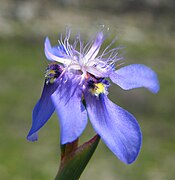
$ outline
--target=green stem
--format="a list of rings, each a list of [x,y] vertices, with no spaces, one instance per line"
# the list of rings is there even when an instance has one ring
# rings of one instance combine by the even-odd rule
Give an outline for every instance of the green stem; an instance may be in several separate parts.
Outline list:
[[[59,170],[55,180],[78,180],[86,166],[93,154],[99,142],[101,136],[97,135],[90,140],[82,145],[78,147],[78,139],[75,141],[71,143],[69,143],[61,147],[62,152],[61,157],[61,161]]]

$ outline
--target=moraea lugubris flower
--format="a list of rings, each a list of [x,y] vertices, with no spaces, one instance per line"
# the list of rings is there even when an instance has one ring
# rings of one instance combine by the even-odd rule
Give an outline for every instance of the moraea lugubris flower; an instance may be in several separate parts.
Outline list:
[[[157,93],[159,89],[159,85],[156,73],[147,66],[139,64],[134,64],[123,67],[116,70],[115,65],[119,62],[120,58],[118,55],[118,48],[110,49],[112,43],[101,53],[99,53],[102,44],[106,36],[101,32],[97,33],[96,37],[85,45],[83,43],[80,37],[78,35],[72,45],[70,42],[70,31],[68,31],[64,40],[60,38],[58,45],[52,47],[48,38],[46,38],[44,47],[46,58],[51,61],[46,70],[45,75],[45,81],[43,91],[41,97],[35,106],[33,112],[33,119],[32,126],[27,137],[28,141],[34,141],[38,138],[37,134],[41,127],[46,123],[56,109],[59,119],[61,132],[60,139],[62,145],[72,142],[80,136],[86,127],[88,119],[89,118],[94,129],[111,151],[122,161],[127,164],[132,163],[136,158],[140,150],[142,139],[140,128],[134,116],[125,110],[118,106],[108,99],[108,88],[110,85],[109,80],[116,84],[126,91],[134,88],[145,87],[153,93]]]

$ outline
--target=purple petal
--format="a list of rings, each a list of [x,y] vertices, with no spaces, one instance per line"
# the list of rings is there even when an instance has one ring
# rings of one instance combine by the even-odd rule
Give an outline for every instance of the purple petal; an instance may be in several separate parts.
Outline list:
[[[50,54],[54,54],[52,53],[52,49],[49,38],[47,37],[46,36],[44,47],[45,55],[47,59],[53,61],[53,60]]]
[[[58,114],[60,124],[61,136],[61,144],[64,144],[69,143],[75,140],[81,135],[87,124],[87,113],[84,106],[82,102],[82,93],[78,87],[78,83],[73,80],[67,80],[64,84],[64,81],[62,84],[52,96],[52,99],[55,105],[57,114]]]
[[[42,126],[46,123],[53,113],[55,109],[51,99],[51,94],[55,91],[57,86],[54,84],[50,84],[46,85],[45,83],[44,88],[41,97],[35,106],[33,110],[33,114],[32,115],[33,117],[32,126],[28,134],[27,139],[27,140],[32,141],[36,141],[38,138],[37,132],[39,131]]]
[[[99,98],[96,97],[89,94],[86,94],[85,98],[86,102],[87,110],[91,123],[95,130],[101,137],[110,150],[122,161],[127,164],[129,164],[133,162],[136,158],[137,157],[140,150],[141,144],[141,138],[142,140],[140,128],[135,118],[130,113],[118,106],[113,103],[108,99],[106,95],[100,95]]]
[[[104,40],[104,36],[102,32],[99,32],[97,35],[97,36],[94,43],[93,44],[88,52],[85,56],[86,59],[94,59],[97,55]]]
[[[51,47],[50,41],[48,37],[47,36],[45,40],[44,49],[45,55],[48,60],[55,61],[65,64],[69,64],[71,61],[71,60],[63,58],[65,53],[65,51],[63,47]]]
[[[122,68],[121,68],[113,73],[109,76],[111,80],[125,90],[129,90],[135,88],[144,87],[150,90],[151,92],[156,93],[159,91],[159,84],[158,80],[157,75],[153,70],[148,67],[144,65],[138,64],[134,64],[126,66]]]

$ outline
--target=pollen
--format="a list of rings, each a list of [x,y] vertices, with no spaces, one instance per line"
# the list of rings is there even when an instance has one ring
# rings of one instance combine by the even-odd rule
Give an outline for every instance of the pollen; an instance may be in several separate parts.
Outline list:
[[[53,70],[47,70],[45,76],[46,77],[50,77],[55,75],[57,73]]]
[[[52,85],[54,83],[61,73],[62,69],[61,68],[58,64],[52,63],[50,64],[49,64],[47,68],[45,73],[46,83],[47,84],[51,83]]]
[[[93,95],[98,96],[102,93],[105,93],[106,91],[105,85],[102,83],[98,83],[94,84],[94,87],[90,89],[90,91]]]

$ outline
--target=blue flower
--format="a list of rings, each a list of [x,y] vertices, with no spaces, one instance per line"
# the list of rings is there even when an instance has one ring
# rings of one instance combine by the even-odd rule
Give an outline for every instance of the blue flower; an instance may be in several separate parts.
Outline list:
[[[45,41],[45,55],[51,62],[48,66],[45,73],[45,81],[43,91],[41,97],[35,106],[33,112],[33,119],[32,126],[27,137],[28,141],[34,141],[38,139],[37,134],[41,127],[46,123],[56,109],[59,118],[61,133],[60,137],[61,144],[69,143],[77,139],[83,132],[87,124],[88,118],[89,118],[94,129],[111,151],[122,161],[127,164],[132,163],[136,158],[140,150],[142,139],[140,128],[134,116],[125,110],[118,106],[108,99],[108,88],[110,84],[107,78],[125,90],[142,87],[146,88],[152,92],[157,93],[159,89],[159,84],[156,73],[147,66],[139,64],[132,64],[115,70],[115,66],[121,59],[118,55],[118,48],[110,49],[113,42],[101,53],[99,53],[102,44],[105,39],[103,32],[97,33],[96,37],[85,45],[78,35],[72,45],[69,43],[70,35],[70,31],[68,31],[64,40],[61,37],[57,46],[52,47],[48,38]]]

